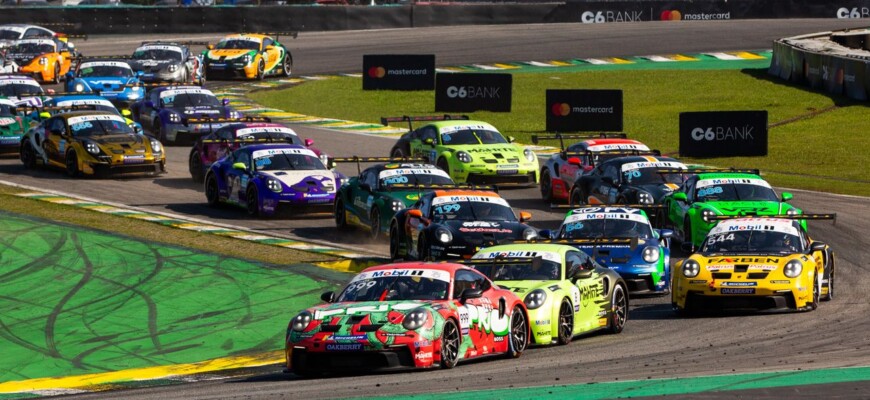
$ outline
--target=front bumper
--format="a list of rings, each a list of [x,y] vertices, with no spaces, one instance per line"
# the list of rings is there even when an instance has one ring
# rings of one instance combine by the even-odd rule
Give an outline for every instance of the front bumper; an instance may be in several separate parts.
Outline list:
[[[92,160],[82,160],[79,167],[82,173],[86,175],[111,175],[115,176],[132,175],[155,175],[165,173],[165,159],[161,157],[157,158],[145,156],[141,158],[134,156],[124,156],[119,155],[110,157],[102,155],[98,161]]]
[[[239,62],[225,61],[223,62],[209,62],[205,64],[204,69],[206,75],[209,79],[218,78],[230,79],[235,78],[244,78],[251,79],[256,78],[257,75],[256,66],[252,64],[244,64]]]
[[[440,364],[440,342],[431,341],[412,334],[405,336],[395,336],[393,344],[384,346],[380,344],[373,346],[365,341],[359,342],[344,342],[338,343],[333,340],[314,340],[310,338],[297,342],[288,342],[285,348],[285,364],[288,371],[323,372],[332,372],[413,369],[431,368]]]
[[[139,76],[140,81],[149,83],[156,82],[187,82],[187,77],[183,75],[183,70],[180,69],[174,72],[146,72]]]
[[[800,310],[805,309],[812,298],[812,285],[802,283],[801,278],[775,280],[767,279],[755,281],[725,280],[714,280],[692,279],[685,278],[675,280],[673,301],[679,309],[687,309],[705,311],[746,310],[762,311],[767,310],[775,311],[780,310]]]
[[[476,184],[517,185],[532,185],[539,182],[539,169],[538,165],[531,163],[499,164],[477,164],[473,163],[458,169],[451,167],[451,176],[458,182],[464,182]]]
[[[20,134],[15,136],[0,136],[0,154],[4,155],[9,154],[18,153],[20,148],[22,136]]]
[[[277,215],[309,214],[324,213],[332,214],[334,210],[334,203],[337,192],[325,193],[313,193],[285,192],[279,194],[269,191],[266,194],[261,192],[261,214],[266,216]]]

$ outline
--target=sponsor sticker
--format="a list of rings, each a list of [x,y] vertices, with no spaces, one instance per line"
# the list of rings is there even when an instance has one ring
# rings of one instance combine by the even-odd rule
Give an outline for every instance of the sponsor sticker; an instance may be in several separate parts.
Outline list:
[[[721,291],[722,294],[755,294],[755,288],[722,288]]]
[[[363,345],[361,343],[341,344],[334,343],[330,343],[326,345],[326,351],[360,351],[363,349]]]
[[[72,117],[67,120],[68,125],[75,125],[86,122],[93,121],[114,121],[121,122],[127,124],[123,117],[115,115],[86,115],[84,116],[80,116]]]
[[[721,286],[734,287],[752,287],[757,286],[757,282],[744,282],[726,281],[721,283]]]

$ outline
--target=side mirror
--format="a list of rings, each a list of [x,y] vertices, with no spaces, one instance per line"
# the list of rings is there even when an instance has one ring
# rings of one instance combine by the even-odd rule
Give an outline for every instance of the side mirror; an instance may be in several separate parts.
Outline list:
[[[314,140],[309,138],[305,138],[307,139],[304,139],[304,144],[306,147],[310,147],[314,144]]]
[[[423,216],[421,210],[417,209],[410,209],[412,210],[408,210],[407,214],[409,217],[416,218],[423,218]]]
[[[781,196],[782,202],[787,202],[792,199],[793,199],[793,195],[791,193],[787,192],[783,192]]]
[[[428,145],[434,145],[434,139],[432,138],[427,138],[422,142]]]
[[[581,166],[582,163],[580,158],[578,157],[569,157],[567,160],[567,161],[570,165]]]
[[[813,252],[818,251],[822,251],[827,247],[826,243],[816,241],[811,243],[810,247],[810,251]]]
[[[65,75],[66,78],[68,79],[72,79],[74,76],[73,71],[68,71]]]
[[[512,136],[508,136],[507,138],[509,143],[514,143],[516,139]]]
[[[532,216],[532,214],[528,212],[524,211],[520,211],[519,214],[519,221],[522,222],[528,221],[531,220]]]
[[[134,133],[138,134],[142,134],[142,130],[138,125],[134,125],[133,127]]]
[[[657,230],[661,239],[668,239],[674,236],[674,231],[670,229],[660,229],[658,230]]]
[[[271,45],[267,46],[266,46],[265,50],[268,51],[274,50],[275,48],[275,46]]]
[[[230,103],[230,99],[228,98],[223,98],[221,101],[222,105],[224,106],[228,106]]]
[[[337,164],[334,159],[329,158],[326,165],[327,169],[333,170],[332,169],[336,168]]]
[[[474,289],[470,288],[464,290],[461,294],[459,301],[464,304],[469,299],[481,298],[483,294],[483,290],[479,288]]]
[[[244,164],[246,163],[238,162],[233,164],[232,163],[232,168],[238,170],[247,171],[247,166]]]
[[[209,50],[212,50],[216,47],[212,44],[209,44],[205,47]]]
[[[552,239],[553,231],[552,231],[548,229],[546,229],[538,231],[538,236],[543,239]]]
[[[675,201],[686,202],[687,202],[687,197],[686,193],[682,192],[676,192],[674,193],[673,193],[672,197]]]
[[[335,297],[335,293],[332,291],[327,291],[329,292],[322,293],[321,297],[320,297],[322,301],[329,303],[333,302]]]
[[[155,106],[153,102],[151,101],[146,101],[144,104],[146,108],[155,108]]]
[[[122,115],[126,117],[130,117],[132,114],[130,110],[128,109],[123,109],[121,112]]]
[[[47,119],[51,117],[51,114],[47,112],[43,112],[39,113],[39,118],[42,119]]]
[[[573,274],[571,278],[576,282],[578,280],[583,279],[587,279],[591,277],[594,269],[586,269],[586,267],[584,263],[584,267],[581,268],[576,270]]]

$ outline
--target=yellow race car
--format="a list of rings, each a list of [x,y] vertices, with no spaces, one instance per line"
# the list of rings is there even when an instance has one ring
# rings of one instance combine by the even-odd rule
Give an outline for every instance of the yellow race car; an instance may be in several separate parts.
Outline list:
[[[13,42],[12,46],[7,50],[6,59],[16,62],[19,67],[18,73],[25,74],[32,76],[41,83],[59,83],[61,78],[70,71],[72,59],[78,55],[70,44],[57,38],[42,38],[40,39],[26,39]]]
[[[836,214],[801,214],[797,215],[777,215],[761,217],[731,216],[713,216],[710,220],[721,220],[708,234],[699,251],[676,265],[672,278],[672,305],[679,315],[728,310],[815,310],[820,302],[833,299],[834,277],[834,252],[824,243],[812,240],[801,226],[800,220],[836,219]]]
[[[242,33],[227,36],[215,45],[210,45],[203,53],[204,72],[207,79],[225,79],[241,77],[241,78],[262,80],[265,76],[276,75],[290,76],[293,62],[292,56],[285,46],[278,42],[279,35],[291,35],[295,37],[296,33]]]

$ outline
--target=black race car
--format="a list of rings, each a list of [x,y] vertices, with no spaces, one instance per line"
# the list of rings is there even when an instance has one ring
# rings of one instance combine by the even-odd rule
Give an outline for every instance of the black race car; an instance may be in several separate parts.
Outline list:
[[[572,205],[581,204],[634,204],[645,205],[660,204],[664,196],[679,188],[684,178],[683,174],[663,173],[662,170],[687,169],[685,165],[673,158],[657,156],[628,156],[611,159],[599,164],[587,174],[579,176],[572,185],[570,199]]]
[[[495,192],[483,190],[454,190],[437,190],[422,194],[419,200],[410,207],[397,212],[390,222],[390,253],[392,260],[401,258],[419,260],[469,258],[481,248],[504,242],[537,238],[537,230],[523,223],[531,218],[531,214],[521,211],[518,218],[506,200],[502,198]]]

